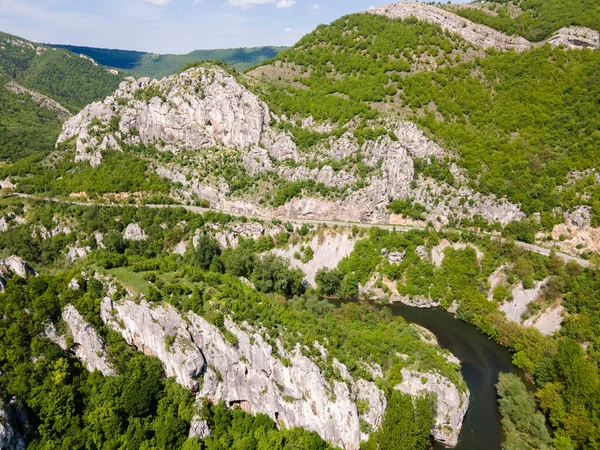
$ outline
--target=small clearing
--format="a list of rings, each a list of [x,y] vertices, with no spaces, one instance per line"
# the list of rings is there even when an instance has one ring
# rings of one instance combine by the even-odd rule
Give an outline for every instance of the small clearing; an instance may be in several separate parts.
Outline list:
[[[476,252],[478,261],[483,257],[483,253],[476,247],[472,244],[468,244],[462,243],[451,244],[448,240],[444,239],[437,246],[433,248],[431,253],[432,261],[435,265],[435,266],[440,267],[442,263],[445,256],[444,252],[446,248],[450,247],[456,250],[463,250],[468,247],[473,248]]]

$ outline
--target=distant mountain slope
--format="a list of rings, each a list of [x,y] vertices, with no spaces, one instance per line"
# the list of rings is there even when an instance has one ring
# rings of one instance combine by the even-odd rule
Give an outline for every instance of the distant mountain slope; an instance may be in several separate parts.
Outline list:
[[[493,0],[485,2],[476,2],[465,5],[448,5],[444,7],[470,20],[487,25],[510,35],[520,35],[531,41],[538,42],[548,38],[553,33],[563,27],[576,26],[588,27],[600,31],[600,2],[593,0]]]
[[[103,65],[131,71],[137,74],[154,78],[160,78],[177,73],[188,63],[211,60],[225,62],[229,65],[241,71],[274,57],[287,47],[263,47],[205,50],[197,50],[184,55],[164,54],[156,54],[134,51],[97,48],[67,45],[52,45],[52,47],[66,49],[76,53],[88,56]]]
[[[26,88],[31,89],[46,95],[58,102],[72,112],[76,112],[88,104],[109,94],[117,88],[123,77],[115,71],[110,71],[91,60],[65,50],[55,49],[19,38],[8,34],[0,33],[0,71],[4,73]]]
[[[116,71],[107,69],[86,57],[85,58],[65,50],[51,48],[0,32],[0,161],[14,161],[38,152],[48,151],[52,149],[60,132],[64,120],[90,103],[104,97],[115,90],[124,77]]]
[[[52,148],[60,132],[62,123],[65,116],[55,109],[42,106],[29,94],[25,92],[19,94],[14,87],[11,91],[10,79],[5,75],[0,74],[0,160],[13,161],[38,152],[47,151]]]

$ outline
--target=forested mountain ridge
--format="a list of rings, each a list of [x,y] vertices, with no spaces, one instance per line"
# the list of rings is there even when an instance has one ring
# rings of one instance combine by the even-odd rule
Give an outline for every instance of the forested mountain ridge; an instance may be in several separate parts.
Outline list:
[[[66,49],[75,53],[86,55],[105,66],[129,71],[136,76],[145,76],[159,79],[179,72],[186,64],[210,60],[223,62],[236,69],[242,71],[250,67],[272,58],[287,47],[268,46],[262,47],[205,50],[196,50],[184,55],[166,54],[157,54],[135,51],[108,49],[67,45],[49,45],[53,47]]]
[[[0,33],[0,71],[14,79],[18,83],[29,89],[39,92],[50,97],[71,111],[76,112],[88,104],[107,95],[117,88],[123,77],[116,72],[101,66],[91,59],[65,50],[55,49],[28,41],[18,37]]]
[[[12,35],[0,33],[0,160],[15,161],[23,157],[40,152],[47,152],[53,148],[62,124],[72,113],[76,113],[87,104],[107,95],[117,87],[123,77],[115,71],[112,72],[90,60],[64,50],[58,50],[34,43]]]

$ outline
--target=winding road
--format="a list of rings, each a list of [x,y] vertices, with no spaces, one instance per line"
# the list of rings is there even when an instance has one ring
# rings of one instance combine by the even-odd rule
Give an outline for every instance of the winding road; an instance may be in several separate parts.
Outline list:
[[[4,197],[15,197],[33,200],[90,207],[92,206],[111,207],[115,207],[134,206],[138,208],[165,209],[163,208],[183,208],[191,212],[202,214],[209,212],[221,213],[236,217],[245,217],[249,219],[255,219],[263,221],[269,221],[276,219],[296,224],[322,225],[348,227],[356,226],[360,228],[369,228],[374,227],[391,230],[405,231],[416,230],[424,230],[426,227],[389,224],[341,221],[318,219],[312,219],[284,218],[280,217],[256,215],[195,206],[177,204],[171,205],[132,205],[92,203],[67,200],[51,197],[41,197],[29,194],[13,193]],[[551,249],[519,241],[512,241],[516,245],[526,250],[546,256],[551,255]],[[554,253],[566,262],[575,262],[586,268],[595,268],[596,266],[589,261],[582,258],[559,252]],[[503,242],[509,242],[506,238],[496,237]],[[487,233],[481,233],[485,235],[490,235]]]

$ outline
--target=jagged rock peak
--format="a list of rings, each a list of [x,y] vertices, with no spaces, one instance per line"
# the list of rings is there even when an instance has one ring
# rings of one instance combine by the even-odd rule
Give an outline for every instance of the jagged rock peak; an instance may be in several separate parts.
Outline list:
[[[64,124],[58,143],[75,138],[79,160],[89,160],[94,166],[101,162],[100,150],[119,149],[123,143],[134,145],[156,145],[161,149],[175,152],[221,146],[241,150],[260,145],[264,146],[273,158],[280,159],[295,157],[297,149],[288,135],[276,132],[270,128],[271,114],[267,105],[238,82],[236,78],[221,68],[208,66],[193,68],[159,81],[146,78],[136,80],[129,78],[123,82],[113,96],[108,97],[103,101],[91,104]]]

